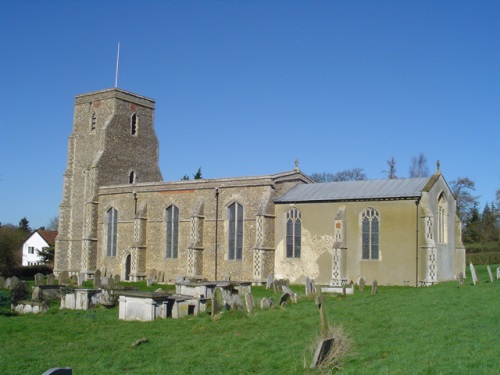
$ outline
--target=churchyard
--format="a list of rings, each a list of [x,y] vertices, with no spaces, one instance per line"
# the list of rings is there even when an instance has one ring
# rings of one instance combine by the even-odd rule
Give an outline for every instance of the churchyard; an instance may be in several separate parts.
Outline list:
[[[52,367],[71,367],[74,374],[314,374],[321,371],[309,368],[321,329],[317,299],[314,294],[307,295],[303,285],[291,285],[290,290],[299,296],[295,304],[291,297],[283,307],[278,306],[282,291],[252,286],[252,295],[256,302],[265,297],[275,300],[274,308],[231,311],[223,311],[215,320],[209,312],[177,319],[159,319],[148,322],[119,320],[118,307],[106,308],[98,306],[89,310],[60,310],[60,301],[52,302],[47,313],[18,315],[0,314],[0,337],[2,344],[0,355],[0,374],[40,374]],[[469,267],[463,285],[459,280],[423,288],[378,286],[376,294],[372,292],[372,283],[365,285],[362,293],[356,286],[354,294],[338,295],[323,294],[323,304],[326,321],[332,325],[341,327],[354,343],[339,373],[348,374],[380,373],[401,374],[432,373],[461,373],[490,374],[499,372],[498,357],[500,314],[500,280],[496,279],[497,264],[492,266],[494,281],[490,282],[490,275],[486,266],[476,266],[477,281],[474,286]],[[173,285],[148,285],[143,282],[126,284],[150,292],[162,289],[172,291]],[[6,297],[3,289],[0,297]]]

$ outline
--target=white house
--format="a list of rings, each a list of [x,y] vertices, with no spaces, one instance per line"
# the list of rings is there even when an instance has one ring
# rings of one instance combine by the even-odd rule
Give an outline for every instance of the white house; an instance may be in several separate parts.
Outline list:
[[[24,241],[22,249],[22,266],[28,266],[42,264],[42,260],[38,253],[40,251],[44,248],[54,245],[56,237],[58,233],[57,231],[40,230],[36,230]]]

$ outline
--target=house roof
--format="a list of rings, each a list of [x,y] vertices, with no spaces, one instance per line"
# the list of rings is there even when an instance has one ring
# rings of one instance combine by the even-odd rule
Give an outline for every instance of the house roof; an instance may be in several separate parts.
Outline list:
[[[58,234],[58,231],[41,230],[37,230],[40,235],[49,245],[53,245],[55,244],[55,240]]]
[[[318,202],[337,201],[374,200],[415,199],[421,196],[424,189],[428,189],[436,180],[435,175],[431,177],[402,179],[386,179],[336,182],[307,184],[302,184],[296,186],[280,197],[275,200],[275,203]]]

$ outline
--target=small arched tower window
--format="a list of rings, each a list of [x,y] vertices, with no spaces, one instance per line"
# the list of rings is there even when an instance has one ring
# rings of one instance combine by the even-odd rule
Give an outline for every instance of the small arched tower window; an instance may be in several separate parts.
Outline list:
[[[135,183],[135,180],[136,176],[134,172],[135,171],[131,171],[129,174],[129,184],[131,184]]]
[[[134,113],[131,117],[131,135],[137,135],[138,127],[138,117],[136,113]]]
[[[437,239],[438,243],[447,243],[447,214],[448,216],[447,209],[447,202],[445,197],[443,193],[441,193],[438,199],[437,216],[438,220],[437,221]]]
[[[90,126],[90,130],[91,132],[95,132],[96,128],[96,115],[94,111],[91,116]]]

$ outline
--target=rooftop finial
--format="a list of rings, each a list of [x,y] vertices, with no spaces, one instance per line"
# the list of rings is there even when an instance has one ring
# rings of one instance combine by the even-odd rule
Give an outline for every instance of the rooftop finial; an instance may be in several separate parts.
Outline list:
[[[440,163],[438,159],[436,163],[437,171],[440,171]]]
[[[295,170],[297,171],[301,170],[299,168],[299,162],[297,158],[295,161]]]

